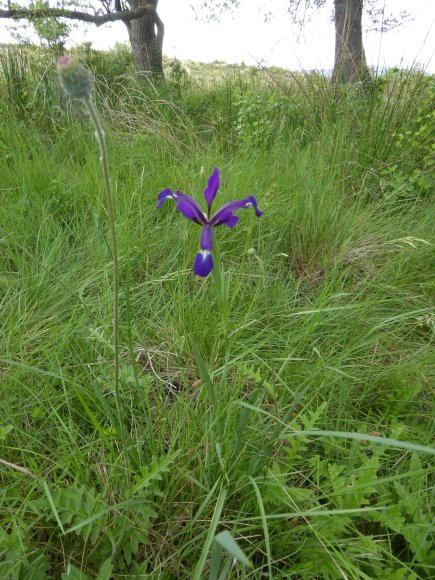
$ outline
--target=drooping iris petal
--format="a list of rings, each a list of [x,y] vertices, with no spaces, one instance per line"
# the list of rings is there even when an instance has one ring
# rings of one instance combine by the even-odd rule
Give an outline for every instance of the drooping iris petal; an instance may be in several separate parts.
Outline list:
[[[201,225],[205,225],[207,222],[204,214],[198,204],[193,198],[178,191],[174,193],[171,189],[166,189],[158,194],[158,203],[157,207],[160,208],[167,199],[171,199],[177,202],[176,209],[181,212],[184,217]]]
[[[258,208],[257,200],[254,196],[250,196],[242,200],[237,200],[223,205],[212,217],[209,221],[210,226],[215,227],[219,225],[225,225],[228,227],[232,228],[238,223],[239,217],[232,213],[241,209],[245,209],[252,206],[258,218],[264,214]]]
[[[194,273],[198,276],[203,277],[207,277],[213,269],[213,259],[211,251],[205,250],[201,250],[196,256],[194,264]]]
[[[207,277],[210,273],[213,267],[213,259],[212,255],[213,241],[213,230],[211,226],[207,225],[204,225],[201,231],[200,242],[201,251],[196,256],[194,264],[194,271],[196,275],[203,277]]]
[[[176,209],[181,212],[184,217],[188,219],[192,220],[201,225],[207,224],[205,216],[201,210],[197,202],[188,196],[184,196],[177,199],[178,203],[177,204]]]
[[[214,227],[218,225],[225,225],[230,228],[232,228],[236,226],[239,220],[239,216],[235,215],[232,214],[232,210],[228,209],[229,210],[223,211],[221,215],[218,222],[214,224]]]
[[[220,179],[219,170],[216,166],[213,172],[208,181],[208,184],[204,191],[204,197],[208,205],[208,217],[210,217],[212,203],[220,186]]]
[[[158,201],[157,208],[160,209],[165,201],[168,199],[173,199],[174,201],[176,195],[171,189],[167,188],[159,193],[158,196]]]

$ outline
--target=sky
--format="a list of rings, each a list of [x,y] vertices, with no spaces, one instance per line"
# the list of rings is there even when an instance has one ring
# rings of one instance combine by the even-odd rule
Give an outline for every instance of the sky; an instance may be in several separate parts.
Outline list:
[[[159,0],[159,14],[165,25],[164,55],[182,60],[209,62],[217,60],[235,63],[274,65],[296,70],[329,70],[333,68],[334,52],[334,26],[331,20],[332,0],[328,1],[324,8],[312,12],[312,18],[301,31],[292,22],[286,10],[289,0],[244,0],[239,8],[232,14],[223,15],[217,23],[197,19],[191,5],[200,0]],[[396,13],[406,9],[415,19],[388,33],[368,32],[363,36],[368,64],[377,67],[409,66],[417,64],[424,67],[429,72],[435,73],[435,0],[379,0],[379,5],[385,4],[386,12]],[[121,22],[100,27],[82,25],[71,34],[71,44],[90,40],[94,47],[100,49],[110,49],[117,42],[128,42],[127,30]],[[0,24],[0,42],[8,42],[12,39],[6,30],[6,24],[4,20]],[[265,23],[264,11],[270,12],[273,16]]]

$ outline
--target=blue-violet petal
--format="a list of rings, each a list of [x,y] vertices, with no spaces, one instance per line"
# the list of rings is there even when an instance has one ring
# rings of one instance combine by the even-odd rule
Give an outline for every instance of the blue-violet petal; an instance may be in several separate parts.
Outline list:
[[[242,200],[238,200],[224,204],[212,217],[209,221],[209,224],[213,227],[220,225],[225,225],[231,228],[237,224],[239,218],[232,213],[241,209],[245,209],[252,206],[258,218],[264,214],[258,208],[257,200],[254,196],[250,196]]]
[[[200,244],[201,249],[204,250],[212,251],[213,247],[213,230],[211,226],[207,225],[203,227],[201,231]]]
[[[213,201],[220,186],[220,177],[219,170],[216,166],[213,172],[208,181],[208,184],[203,193],[206,201],[208,205],[208,216],[210,217],[211,208]]]
[[[175,199],[175,195],[173,191],[171,189],[167,188],[159,193],[158,196],[158,201],[157,208],[159,209],[167,199]]]
[[[186,218],[193,221],[201,225],[205,225],[207,223],[204,215],[197,202],[188,196],[183,194],[176,196],[177,204],[176,209]]]
[[[167,199],[171,199],[177,202],[176,209],[181,212],[184,217],[201,225],[205,225],[207,222],[204,214],[198,204],[193,198],[178,191],[175,193],[170,189],[166,189],[158,194],[158,203],[157,207],[160,208]]]
[[[208,276],[212,270],[213,266],[213,258],[211,252],[207,250],[201,250],[196,256],[194,264],[194,272],[197,276],[204,277]]]

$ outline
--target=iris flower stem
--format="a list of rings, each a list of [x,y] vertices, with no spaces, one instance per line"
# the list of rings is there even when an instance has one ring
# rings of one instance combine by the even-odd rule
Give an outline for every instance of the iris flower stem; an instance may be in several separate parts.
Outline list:
[[[119,305],[119,266],[114,207],[111,185],[106,144],[104,132],[97,114],[96,109],[91,96],[85,96],[83,101],[89,114],[96,131],[96,135],[100,150],[100,159],[103,172],[104,184],[107,200],[107,209],[111,234],[113,265],[113,321],[114,343],[114,388],[119,427],[119,433],[124,453],[124,458],[127,475],[126,480],[128,490],[130,487],[130,479],[128,475],[129,465],[128,451],[126,435],[123,422],[123,416],[119,385]]]
[[[212,278],[215,289],[219,299],[222,315],[225,339],[227,343],[228,335],[229,311],[228,288],[225,282],[225,278],[217,242],[214,239],[213,250],[214,265],[212,271]]]
[[[275,374],[273,369],[272,346],[271,335],[272,323],[270,315],[269,289],[267,280],[267,276],[263,260],[256,254],[255,258],[260,266],[263,284],[265,304],[266,308],[267,325],[268,329],[267,333],[268,349],[269,359],[269,363],[271,375],[271,381],[273,389],[275,390]]]
[[[231,339],[229,333],[229,316],[230,312],[229,293],[229,288],[226,282],[218,246],[216,241],[214,241],[213,255],[214,261],[214,266],[212,272],[212,278],[214,286],[220,302],[222,316],[223,326],[224,341],[225,361],[223,371],[220,382],[220,393],[224,389],[226,382],[228,369],[228,365],[231,351]]]

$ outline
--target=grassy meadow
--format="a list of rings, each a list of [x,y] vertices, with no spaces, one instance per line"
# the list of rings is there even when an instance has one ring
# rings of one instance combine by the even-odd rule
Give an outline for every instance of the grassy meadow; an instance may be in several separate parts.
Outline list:
[[[167,62],[167,84],[153,84],[134,75],[129,52],[121,47],[111,53],[96,53],[84,45],[75,51],[95,75],[95,101],[105,128],[114,198],[120,274],[119,397],[114,389],[113,262],[98,145],[83,105],[66,97],[59,88],[53,52],[21,48],[3,50],[0,57],[0,574],[2,580],[149,578],[164,579],[287,578],[415,580],[435,577],[433,510],[434,358],[434,117],[435,78],[418,71],[389,71],[366,88],[334,87],[321,75],[229,68],[226,75],[196,64],[194,76],[178,61]],[[264,215],[258,220],[251,208],[241,212],[238,227],[215,229],[223,270],[221,277],[195,278],[192,268],[201,229],[181,216],[170,201],[157,211],[157,193],[168,187],[193,196],[205,208],[202,192],[215,165],[220,169],[222,182],[213,207],[254,194]]]

